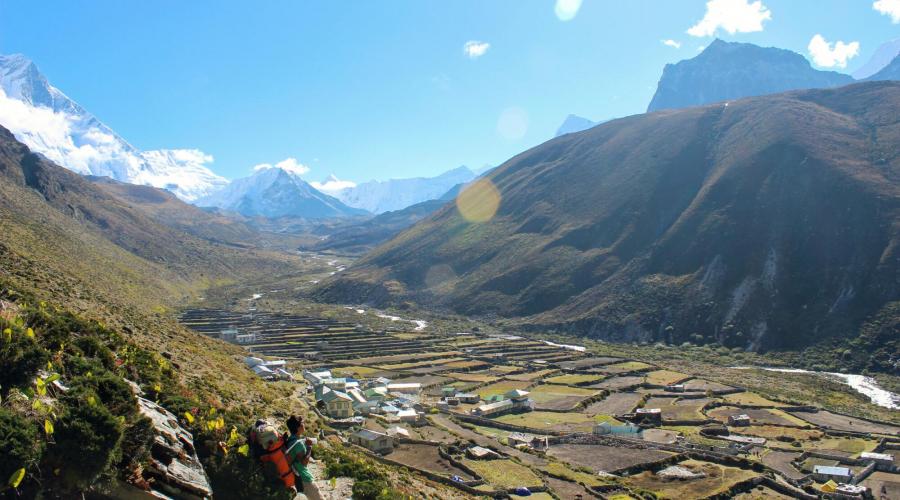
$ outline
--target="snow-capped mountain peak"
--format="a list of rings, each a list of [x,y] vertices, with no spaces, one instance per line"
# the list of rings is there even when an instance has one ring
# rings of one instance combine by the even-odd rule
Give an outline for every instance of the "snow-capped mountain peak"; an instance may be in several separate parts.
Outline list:
[[[151,151],[141,151],[134,147],[50,83],[33,62],[21,54],[0,55],[0,125],[8,128],[16,137],[34,151],[43,155],[61,166],[82,174],[105,176],[124,182],[147,185],[167,189],[188,202],[228,184],[227,180],[213,173],[206,165],[214,160],[212,156],[195,149],[175,149]]]
[[[363,209],[375,213],[380,213],[402,209],[421,202],[439,198],[456,185],[469,182],[475,178],[476,174],[466,166],[461,166],[434,177],[424,178],[391,179],[386,181],[370,181],[349,187],[342,187],[326,191],[350,206]],[[324,191],[328,186],[314,183],[313,186]],[[336,187],[337,183],[324,183]]]
[[[264,164],[254,167],[252,175],[234,181],[222,189],[198,200],[194,203],[200,206],[213,206],[237,212],[247,216],[261,216],[274,218],[287,216],[312,218],[335,217],[353,215],[363,215],[366,211],[350,208],[335,198],[319,191],[302,179],[297,169],[287,165],[277,165]]]

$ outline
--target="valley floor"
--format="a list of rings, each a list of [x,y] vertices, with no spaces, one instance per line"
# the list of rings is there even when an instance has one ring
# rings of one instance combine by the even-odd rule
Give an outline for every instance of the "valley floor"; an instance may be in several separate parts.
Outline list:
[[[754,354],[696,346],[618,345],[547,334],[520,336],[487,323],[415,310],[380,311],[354,305],[329,305],[310,302],[303,296],[316,282],[343,270],[351,262],[344,258],[306,253],[298,256],[304,267],[294,275],[207,291],[205,298],[182,312],[182,323],[213,338],[233,328],[254,356],[284,360],[300,386],[310,385],[302,397],[319,413],[329,432],[346,442],[362,443],[358,429],[389,435],[394,450],[372,457],[458,488],[461,494],[512,494],[520,486],[549,497],[637,495],[651,491],[661,497],[695,498],[721,495],[813,497],[824,493],[829,478],[814,472],[820,466],[846,468],[853,478],[838,480],[892,492],[900,489],[900,412],[875,405],[839,381],[804,373],[781,373],[733,366],[767,366],[772,360]],[[352,419],[319,401],[329,390],[350,396],[355,408]],[[865,454],[872,452],[891,455],[890,460]],[[476,446],[494,451],[487,459]],[[316,379],[309,372],[329,371]]]

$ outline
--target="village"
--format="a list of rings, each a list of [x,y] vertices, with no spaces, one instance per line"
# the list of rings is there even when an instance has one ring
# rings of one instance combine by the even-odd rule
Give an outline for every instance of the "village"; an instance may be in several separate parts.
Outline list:
[[[329,432],[382,462],[403,467],[474,495],[502,498],[642,498],[651,493],[659,498],[900,498],[900,427],[780,400],[625,357],[594,356],[583,349],[514,335],[489,335],[473,332],[438,334],[401,328],[373,331],[352,323],[275,313],[192,310],[180,320],[192,329],[246,347],[246,366],[264,379],[295,382]]]

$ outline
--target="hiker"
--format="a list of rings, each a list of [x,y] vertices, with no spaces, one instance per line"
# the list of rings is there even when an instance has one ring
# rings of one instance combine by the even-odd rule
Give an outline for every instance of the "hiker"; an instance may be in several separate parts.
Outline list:
[[[249,439],[252,448],[253,456],[259,458],[268,468],[272,469],[287,489],[296,491],[295,484],[296,479],[287,457],[286,451],[285,440],[274,426],[264,420],[258,420],[250,432]]]
[[[300,484],[298,489],[302,489],[302,493],[310,500],[322,500],[318,487],[314,484],[312,476],[308,470],[307,466],[310,460],[312,453],[313,440],[303,436],[305,429],[302,416],[291,416],[286,422],[289,432],[285,441],[286,449],[286,454],[292,470]]]

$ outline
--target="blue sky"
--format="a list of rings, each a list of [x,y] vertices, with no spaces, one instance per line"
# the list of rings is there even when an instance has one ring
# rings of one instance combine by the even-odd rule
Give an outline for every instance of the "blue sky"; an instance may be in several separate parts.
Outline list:
[[[578,10],[562,8],[563,20],[557,15],[554,0],[354,1],[142,1],[108,0],[62,1],[0,0],[0,53],[25,53],[37,63],[49,80],[140,149],[198,148],[216,157],[212,169],[230,179],[248,175],[253,166],[292,157],[310,168],[306,178],[317,181],[330,173],[356,181],[437,174],[459,165],[496,164],[551,137],[565,116],[572,112],[595,120],[644,112],[665,64],[692,57],[714,38],[686,33],[708,15],[706,0],[585,0]],[[737,11],[713,14],[693,34],[711,27],[720,38],[791,49],[810,57],[808,47],[814,36],[847,44],[821,61],[837,65],[858,43],[857,54],[836,70],[850,72],[862,65],[881,43],[900,36],[900,24],[892,23],[891,8],[900,22],[900,0],[763,0],[759,6],[748,0],[712,0]]]

